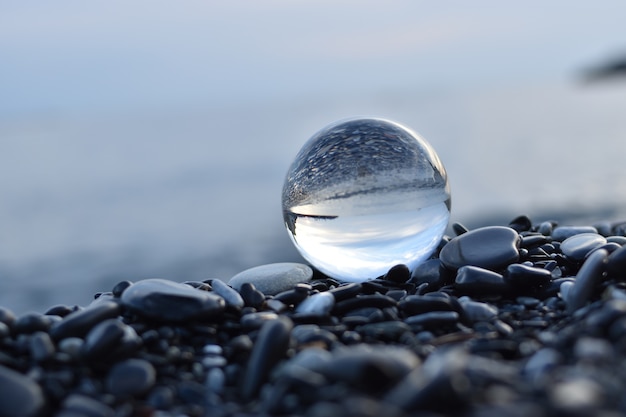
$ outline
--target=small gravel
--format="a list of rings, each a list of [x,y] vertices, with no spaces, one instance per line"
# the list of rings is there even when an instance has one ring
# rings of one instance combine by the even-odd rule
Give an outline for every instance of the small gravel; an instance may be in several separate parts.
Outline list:
[[[0,416],[66,417],[75,416],[242,416],[263,415],[324,416],[335,415],[365,416],[541,416],[626,415],[626,255],[625,223],[574,226],[548,222],[534,224],[525,216],[518,216],[509,224],[470,230],[459,224],[454,227],[457,237],[443,236],[439,252],[413,272],[398,264],[377,280],[343,284],[301,264],[271,264],[245,271],[230,281],[180,282],[161,280],[123,281],[81,307],[59,306],[19,316],[0,306]]]

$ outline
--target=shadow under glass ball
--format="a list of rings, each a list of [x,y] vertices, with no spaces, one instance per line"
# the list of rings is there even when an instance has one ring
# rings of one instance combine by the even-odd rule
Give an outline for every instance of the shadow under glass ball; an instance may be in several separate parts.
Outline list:
[[[282,193],[283,217],[290,236],[301,255],[314,266],[327,275],[343,281],[357,282],[379,277],[396,264],[405,264],[412,270],[433,253],[443,235],[450,217],[450,191],[445,169],[434,150],[424,139],[404,126],[387,120],[374,118],[360,118],[336,122],[319,131],[305,143],[288,170]]]

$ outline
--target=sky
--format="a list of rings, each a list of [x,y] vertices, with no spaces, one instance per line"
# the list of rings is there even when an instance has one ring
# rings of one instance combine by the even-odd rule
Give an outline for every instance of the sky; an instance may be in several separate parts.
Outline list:
[[[578,2],[567,1],[510,3],[492,0],[436,2],[414,1],[271,1],[207,2],[120,1],[0,2],[0,97],[0,117],[14,117],[35,112],[64,112],[117,111],[197,105],[235,105],[319,95],[330,96],[397,90],[435,91],[527,81],[544,77],[561,77],[624,46],[622,17],[626,11],[625,3],[617,1]]]

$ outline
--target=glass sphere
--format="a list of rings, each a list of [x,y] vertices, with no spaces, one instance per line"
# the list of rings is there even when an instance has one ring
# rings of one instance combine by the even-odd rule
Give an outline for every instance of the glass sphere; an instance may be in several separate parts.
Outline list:
[[[397,123],[377,118],[357,118],[336,122],[319,131],[305,143],[288,170],[282,193],[282,206],[284,221],[293,242],[302,256],[316,268],[328,276],[347,282],[360,282],[384,275],[393,265],[404,264],[412,270],[420,263],[430,257],[440,242],[449,220],[451,199],[445,168],[432,147],[416,133]]]

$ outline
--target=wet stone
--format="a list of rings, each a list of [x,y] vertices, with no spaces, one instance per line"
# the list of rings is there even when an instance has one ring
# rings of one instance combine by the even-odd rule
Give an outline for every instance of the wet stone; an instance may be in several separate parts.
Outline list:
[[[237,274],[230,279],[228,284],[236,290],[240,290],[243,283],[252,283],[258,290],[267,295],[275,295],[279,293],[290,289],[299,283],[308,283],[313,278],[313,271],[309,266],[297,263],[274,263],[260,266],[248,269]]]
[[[531,219],[527,216],[526,215],[522,215],[517,217],[510,222],[508,226],[513,229],[519,233],[520,232],[527,231],[531,229],[532,225]]]
[[[464,266],[469,265],[496,271],[503,269],[508,265],[518,261],[520,238],[519,234],[511,228],[499,226],[490,226],[477,229],[452,239],[443,248],[440,253],[440,261],[449,269],[456,270]]]
[[[240,294],[228,285],[220,280],[216,279],[212,280],[211,284],[213,291],[224,299],[227,305],[237,308],[243,308],[245,304],[244,300]]]
[[[444,269],[440,259],[434,258],[426,261],[417,266],[413,272],[409,281],[408,282],[418,285],[425,283],[430,287],[438,287],[442,286],[450,274]]]
[[[212,318],[219,317],[226,307],[224,299],[210,292],[200,290],[181,284],[161,279],[147,279],[136,283],[125,290],[121,297],[121,301],[124,306],[138,315],[155,320],[177,322],[202,318]]]
[[[249,360],[245,374],[245,378],[241,387],[241,395],[244,400],[249,400],[253,398],[259,390],[261,386],[267,379],[271,370],[286,353],[289,346],[290,335],[293,325],[289,319],[282,317],[277,319],[268,321],[264,323],[259,334]]]
[[[261,291],[257,290],[254,284],[250,283],[243,283],[239,291],[246,306],[256,308],[260,308],[265,302],[265,295]]]
[[[0,365],[0,405],[0,416],[5,417],[14,416],[35,417],[43,415],[46,405],[46,399],[39,385],[30,378],[4,366]]]
[[[564,296],[567,305],[568,311],[572,312],[582,307],[588,302],[595,290],[597,285],[601,282],[605,264],[608,256],[608,252],[602,249],[591,254],[584,263],[577,274],[574,284]]]
[[[610,254],[607,260],[606,268],[607,274],[611,277],[618,279],[622,281],[626,281],[626,246],[624,246]]]
[[[388,271],[384,277],[384,279],[392,282],[401,283],[407,282],[411,276],[411,272],[407,266],[403,264],[400,264],[393,267]]]
[[[552,279],[552,276],[550,271],[544,268],[538,268],[531,266],[520,264],[511,264],[506,269],[503,275],[504,281],[510,285],[510,286],[519,290],[523,290],[527,289],[530,290],[538,287],[542,287],[549,284]]]
[[[403,311],[406,315],[414,315],[421,314],[433,311],[453,311],[454,307],[448,298],[443,298],[424,295],[410,295],[399,301],[398,305],[399,309]]]
[[[112,353],[124,337],[126,325],[116,319],[108,319],[98,324],[88,333],[82,346],[82,352],[84,357],[88,359],[100,360]]]
[[[607,243],[606,238],[596,233],[580,233],[566,239],[561,243],[560,248],[561,252],[567,257],[577,261],[582,261],[590,251],[606,244]]]
[[[140,359],[129,359],[125,361],[117,363],[109,372],[106,378],[106,387],[107,391],[116,396],[139,396],[148,392],[154,384],[156,379],[156,371],[150,362]]]
[[[626,236],[608,236],[607,238],[607,242],[612,243],[616,243],[620,245],[621,246],[625,246],[626,244]]]
[[[82,337],[93,327],[101,321],[118,316],[121,311],[120,305],[116,302],[110,301],[106,301],[88,308],[71,313],[62,320],[54,325],[50,330],[50,334],[54,340],[59,340],[68,337]]]
[[[293,289],[285,291],[275,295],[274,299],[282,302],[287,305],[296,305],[298,304],[308,297],[309,293],[312,289],[311,285],[305,284],[297,284]]]
[[[458,269],[455,281],[455,288],[463,294],[488,295],[504,295],[509,289],[502,275],[489,270],[474,266],[465,266]]]
[[[327,292],[321,292],[310,296],[301,303],[298,306],[295,310],[296,313],[308,314],[321,315],[326,315],[331,311],[335,304],[335,299],[333,295]]]

